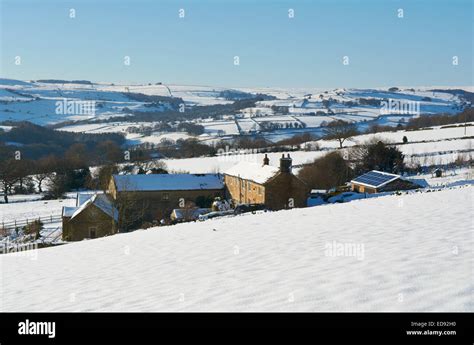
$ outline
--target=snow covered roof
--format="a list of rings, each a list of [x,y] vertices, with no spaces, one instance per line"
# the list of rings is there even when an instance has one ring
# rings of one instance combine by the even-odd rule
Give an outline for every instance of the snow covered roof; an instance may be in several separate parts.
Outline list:
[[[103,194],[95,194],[79,207],[75,208],[76,209],[70,218],[72,219],[78,215],[91,204],[93,204],[115,220],[118,221],[118,211],[113,205],[109,198]],[[63,213],[64,215],[64,208]]]
[[[62,216],[65,217],[71,217],[78,208],[79,207],[63,207],[62,210]]]
[[[351,183],[355,183],[361,185],[374,188],[379,188],[387,184],[400,178],[399,175],[383,172],[381,171],[373,170],[366,173],[352,180],[351,179]]]
[[[139,175],[115,175],[113,176],[116,187],[118,191],[161,191],[184,190],[206,190],[223,189],[224,187],[223,180],[219,174],[152,174],[146,175],[143,174]]]
[[[280,172],[280,169],[277,167],[249,162],[242,161],[235,165],[225,172],[225,174],[242,178],[243,179],[250,180],[259,184],[263,184],[276,175]]]
[[[426,179],[414,177],[415,178],[409,177],[403,178],[403,180],[411,182],[418,185],[419,186],[423,188],[426,188],[430,186]]]
[[[76,206],[79,207],[82,205],[96,194],[95,192],[80,192],[82,193],[77,193],[76,200]]]

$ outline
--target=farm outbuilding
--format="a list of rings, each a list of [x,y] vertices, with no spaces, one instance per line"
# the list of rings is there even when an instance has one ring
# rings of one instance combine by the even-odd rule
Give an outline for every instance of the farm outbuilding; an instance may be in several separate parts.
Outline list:
[[[63,207],[62,216],[63,230],[62,235],[62,239],[66,241],[79,241],[85,239],[91,239],[114,234],[117,232],[118,210],[114,207],[113,202],[110,197],[104,194],[90,194],[86,196],[78,196],[77,200],[79,204],[75,207]]]
[[[434,170],[432,174],[435,177],[439,178],[443,176],[443,170],[440,168],[438,168]]]
[[[401,190],[405,190],[416,189],[421,187],[420,185],[412,181],[403,178],[399,175],[384,172],[375,170],[373,170],[362,175],[357,177],[351,181],[351,190],[362,193],[376,193],[394,191]]]

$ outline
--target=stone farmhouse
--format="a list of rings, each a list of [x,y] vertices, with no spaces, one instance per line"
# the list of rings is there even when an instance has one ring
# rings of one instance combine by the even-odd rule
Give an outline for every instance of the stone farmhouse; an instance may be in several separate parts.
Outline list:
[[[224,174],[224,181],[226,186],[227,198],[232,199],[235,204],[247,203],[260,204],[265,204],[270,210],[276,210],[294,207],[305,207],[307,198],[310,188],[302,181],[292,173],[292,160],[289,154],[285,158],[284,154],[280,159],[279,167],[270,166],[268,157],[266,154],[262,164],[247,162],[240,162],[228,170]]]

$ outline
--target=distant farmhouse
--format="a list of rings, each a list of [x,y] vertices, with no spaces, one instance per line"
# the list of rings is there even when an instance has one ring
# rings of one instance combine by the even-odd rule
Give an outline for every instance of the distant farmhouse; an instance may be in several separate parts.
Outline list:
[[[77,241],[85,239],[90,239],[115,234],[118,229],[117,225],[119,216],[118,212],[109,196],[104,194],[78,194],[76,201],[76,207],[63,207],[62,214],[63,231],[62,232],[62,239],[66,241]]]
[[[225,197],[224,186],[221,174],[141,174],[139,175],[113,175],[109,184],[108,192],[119,207],[119,211],[121,220],[127,219],[128,224],[121,223],[122,228],[128,228],[135,225],[140,225],[144,221],[154,221],[168,218],[173,209],[187,207],[190,203],[192,206],[209,207],[215,197]],[[135,219],[137,224],[133,224]]]
[[[283,154],[280,160],[280,167],[269,166],[269,159],[266,154],[262,164],[246,162],[240,162],[228,170],[223,174],[229,200],[232,199],[235,204],[247,203],[264,204],[269,208],[273,210],[277,210],[292,207],[304,207],[309,190],[305,183],[292,173],[292,160],[289,154],[286,158]]]
[[[398,175],[379,171],[373,170],[355,178],[351,182],[351,190],[356,192],[365,193],[376,193],[403,190],[417,189],[423,186],[416,182],[405,179]]]

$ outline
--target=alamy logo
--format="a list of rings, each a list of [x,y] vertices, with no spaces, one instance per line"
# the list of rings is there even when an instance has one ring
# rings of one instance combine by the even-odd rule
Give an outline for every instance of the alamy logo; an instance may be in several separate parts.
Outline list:
[[[30,321],[27,319],[23,322],[19,322],[18,327],[18,335],[48,335],[48,338],[55,338],[55,322],[40,322]]]
[[[399,100],[393,99],[388,99],[388,101],[385,100],[380,103],[381,105],[380,113],[383,115],[393,114],[412,115],[420,115],[420,102],[416,101]]]
[[[69,100],[65,98],[61,101],[57,101],[55,104],[56,108],[56,114],[67,115],[90,115],[94,116],[96,112],[96,106],[95,101],[87,101]]]
[[[354,257],[358,260],[363,260],[365,256],[365,248],[363,243],[341,242],[334,241],[325,243],[325,256],[330,257]]]
[[[258,155],[258,149],[240,149],[230,148],[227,144],[225,148],[219,148],[217,151],[218,161],[233,162],[238,162],[242,161],[251,162],[256,162]]]

